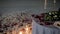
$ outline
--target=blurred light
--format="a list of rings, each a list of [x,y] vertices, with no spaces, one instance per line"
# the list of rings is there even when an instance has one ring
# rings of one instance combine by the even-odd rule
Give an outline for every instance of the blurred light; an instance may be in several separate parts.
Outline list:
[[[22,30],[21,32],[20,30],[19,34],[23,34]]]

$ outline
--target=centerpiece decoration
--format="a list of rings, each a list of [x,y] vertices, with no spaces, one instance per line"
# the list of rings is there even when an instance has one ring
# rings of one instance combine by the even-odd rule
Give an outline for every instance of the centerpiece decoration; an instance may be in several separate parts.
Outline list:
[[[51,26],[55,26],[56,23],[57,25],[57,21],[58,23],[59,21],[58,26],[60,22],[60,11],[49,11],[49,12],[38,14],[40,15],[34,15],[33,13],[32,18],[33,16],[35,20],[36,18],[36,22],[38,20],[37,24],[38,23],[41,25],[46,25],[44,26],[48,25],[47,26],[53,25]]]

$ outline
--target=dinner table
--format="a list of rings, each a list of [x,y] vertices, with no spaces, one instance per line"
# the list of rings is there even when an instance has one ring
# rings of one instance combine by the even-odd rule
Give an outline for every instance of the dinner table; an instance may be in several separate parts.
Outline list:
[[[32,25],[32,34],[60,34],[60,28],[59,28],[52,26],[45,26],[38,24],[39,23],[33,20]]]

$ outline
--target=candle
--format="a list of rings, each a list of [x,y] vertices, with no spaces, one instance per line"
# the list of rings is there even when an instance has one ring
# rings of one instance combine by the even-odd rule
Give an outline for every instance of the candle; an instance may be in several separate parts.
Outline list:
[[[28,27],[27,26],[26,31],[28,31]]]
[[[19,34],[26,34],[25,31],[25,29],[23,28],[21,28],[18,33]]]
[[[13,29],[12,34],[16,34],[17,33],[15,29],[14,31]]]
[[[54,5],[56,2],[56,0],[54,0]]]
[[[32,34],[32,31],[30,26],[29,28],[28,24],[25,29],[26,30],[26,34]]]
[[[54,2],[54,6],[53,4],[54,7],[53,8],[55,11],[56,4],[56,0],[52,1]]]
[[[27,25],[26,28],[26,34],[29,34],[29,29]]]
[[[44,7],[45,10],[47,5],[47,0],[45,0]]]
[[[20,30],[19,34],[23,34],[22,30],[21,32]]]

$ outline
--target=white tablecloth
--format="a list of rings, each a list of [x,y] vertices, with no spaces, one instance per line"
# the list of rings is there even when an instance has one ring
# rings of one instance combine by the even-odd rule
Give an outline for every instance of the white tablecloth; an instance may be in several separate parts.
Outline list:
[[[56,28],[52,27],[54,28],[50,28],[48,27],[42,26],[33,21],[32,29],[33,27],[32,32],[32,34],[60,34],[60,29]]]

